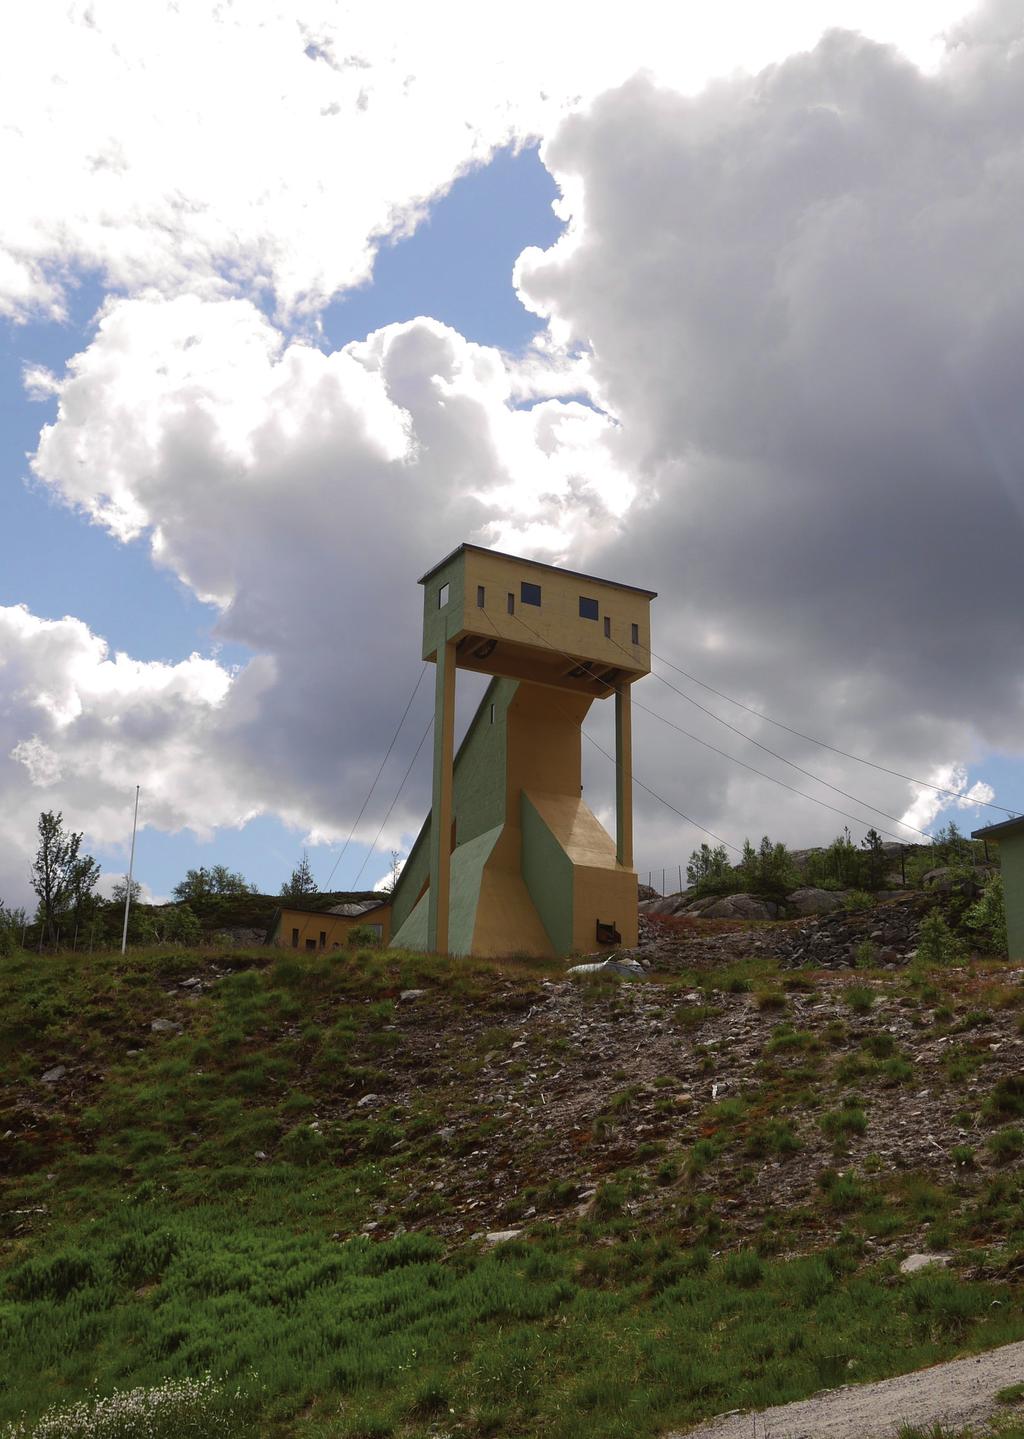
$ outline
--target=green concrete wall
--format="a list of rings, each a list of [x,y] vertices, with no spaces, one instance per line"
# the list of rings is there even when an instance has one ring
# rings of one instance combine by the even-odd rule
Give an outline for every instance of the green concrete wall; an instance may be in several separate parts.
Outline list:
[[[475,923],[484,867],[502,831],[501,824],[463,844],[452,853],[449,923],[449,953],[454,954],[472,954]]]
[[[464,603],[464,556],[456,556],[448,564],[434,574],[424,586],[423,659],[434,654],[438,646],[450,638],[454,638],[463,628]],[[449,586],[448,603],[441,609],[438,605],[439,591],[446,582]]]
[[[1008,952],[1011,960],[1024,960],[1024,833],[1000,838],[999,842],[1000,862],[1004,890],[1008,937]]]
[[[571,954],[573,947],[573,866],[572,862],[524,791],[521,795],[520,814],[522,838],[521,871],[531,898],[553,947],[558,954]]]
[[[494,678],[489,685],[455,757],[453,772],[453,813],[456,829],[456,855],[463,844],[501,825],[505,818],[505,795],[508,709],[518,688],[518,681]],[[399,935],[418,904],[418,897],[429,874],[431,819],[429,813],[402,869],[392,900],[392,944],[410,948],[427,946],[426,927],[421,940],[399,939]],[[494,724],[490,724],[490,707],[493,702],[495,709]],[[453,900],[455,885],[453,868]]]

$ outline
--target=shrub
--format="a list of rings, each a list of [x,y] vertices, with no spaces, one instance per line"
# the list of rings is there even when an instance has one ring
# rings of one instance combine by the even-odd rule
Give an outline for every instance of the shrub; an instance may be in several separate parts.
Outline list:
[[[751,1250],[741,1250],[727,1256],[724,1267],[724,1276],[728,1282],[742,1288],[752,1288],[758,1285],[764,1277],[764,1265],[758,1254]]]
[[[994,951],[1005,957],[1008,952],[1004,889],[1001,873],[993,872],[987,881],[981,896],[964,914],[964,923],[972,930],[988,935]]]
[[[1024,1154],[1024,1131],[1015,1127],[1009,1127],[998,1131],[991,1136],[987,1142],[988,1148],[997,1162],[1004,1163],[1017,1158]]]
[[[987,1118],[1024,1117],[1024,1074],[1011,1074],[998,1081],[994,1089],[983,1106],[983,1112]]]
[[[860,889],[852,889],[846,895],[844,901],[845,908],[850,911],[862,911],[873,907],[875,902],[870,894]]]
[[[844,997],[851,1010],[858,1014],[866,1014],[873,1008],[876,997],[874,991],[865,985],[851,985],[846,989]]]
[[[381,943],[381,937],[376,927],[369,925],[355,925],[349,932],[347,939],[348,946],[355,949],[368,947],[378,947]]]
[[[947,965],[959,962],[964,958],[964,947],[960,940],[953,934],[940,912],[934,908],[921,923],[916,959],[919,965]]]

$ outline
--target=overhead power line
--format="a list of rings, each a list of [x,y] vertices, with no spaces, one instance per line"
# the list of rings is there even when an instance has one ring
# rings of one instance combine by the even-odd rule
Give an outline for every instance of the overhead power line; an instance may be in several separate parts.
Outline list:
[[[804,733],[776,719],[764,712],[756,709],[708,684],[663,656],[651,650],[652,657],[701,687],[752,715],[812,744],[901,780],[959,799],[966,797],[962,792],[908,775]],[[993,802],[977,799],[973,803],[1016,817],[1018,812]],[[709,710],[703,710],[724,724],[729,723]],[[683,694],[691,703],[698,704],[692,697]]]
[[[631,778],[634,783],[674,813],[699,830],[737,853],[743,853],[740,847],[725,839],[680,810],[637,776],[635,771],[631,771]],[[591,670],[576,657],[560,650],[535,631],[517,615],[513,614],[518,623],[544,645],[567,660],[574,665],[581,665],[595,680],[599,679]],[[581,732],[592,745],[615,766],[616,760],[581,727]],[[498,636],[498,631],[484,610],[480,612]]]
[[[423,663],[418,676],[387,749],[343,846],[341,851],[334,862],[321,892],[329,892],[331,881],[347,850],[380,779],[389,758],[395,746],[427,669]],[[304,919],[297,942],[303,941],[311,921]],[[373,848],[367,852],[353,888],[361,876],[367,860]],[[388,811],[384,824],[390,815],[398,798],[397,794]],[[413,763],[423,743],[422,738],[413,758]],[[409,773],[408,770],[399,791],[403,788]]]
[[[346,852],[374,792],[403,727],[426,671],[426,664],[423,663],[416,681],[384,756],[339,855],[335,860],[324,887],[325,891],[329,889],[330,882]]]
[[[412,770],[434,722],[434,716],[432,715],[412,757],[410,763],[381,823],[373,842],[369,848],[354,882],[354,888],[356,888],[371,854],[375,851],[377,844],[386,825],[411,774]]]
[[[763,778],[767,779],[795,794],[830,810],[847,819],[853,819],[855,823],[863,824],[865,822],[863,818],[859,816],[851,815],[848,812],[841,810],[825,801],[799,790],[776,777],[756,769],[745,762],[732,755],[724,751],[720,750],[709,742],[691,734],[677,725],[671,720],[655,711],[651,710],[635,701],[637,707],[652,715],[688,737],[703,745],[726,758],[757,774]],[[782,756],[762,745],[757,740],[750,740],[754,743],[783,762],[791,765],[817,782],[821,783],[859,804],[878,813],[882,814],[887,818],[892,819],[894,823],[902,824],[905,828],[912,829],[930,841],[931,837],[915,827],[904,822],[882,811],[878,810],[873,806],[856,796],[839,789],[835,786],[831,785],[828,781],[820,780],[819,777],[807,771],[787,760]],[[549,642],[518,616],[514,614],[513,616],[522,627],[555,652],[563,655],[564,658],[575,664],[582,663],[575,657],[558,649]],[[668,681],[657,675],[655,677],[661,679],[668,687],[681,695],[685,698],[690,698],[686,696]],[[743,738],[750,739],[743,732],[728,724],[728,722],[720,721]],[[588,665],[584,664],[582,666],[596,681],[601,679]],[[617,647],[630,657],[628,651],[616,641],[613,640]],[[894,835],[889,831],[884,831],[892,838],[899,840],[900,836]],[[704,711],[714,718],[719,718],[710,711],[706,710]],[[690,702],[697,704],[697,707],[703,709],[695,700]],[[641,784],[641,788],[647,789],[647,786]],[[667,800],[662,802],[668,804]],[[661,796],[654,796],[661,799]],[[705,830],[705,832],[710,833],[710,831]],[[697,827],[704,828],[702,825]]]

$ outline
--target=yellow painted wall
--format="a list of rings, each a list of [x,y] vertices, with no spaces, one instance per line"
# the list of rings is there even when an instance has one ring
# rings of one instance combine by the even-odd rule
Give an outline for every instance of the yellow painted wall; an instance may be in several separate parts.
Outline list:
[[[277,947],[296,948],[301,952],[307,951],[312,940],[315,952],[347,946],[349,934],[353,928],[363,925],[380,925],[382,929],[380,943],[386,945],[390,940],[390,905],[383,905],[362,916],[350,917],[282,907],[272,941]],[[298,931],[297,946],[293,941],[294,930]],[[326,937],[321,942],[321,933]]]
[[[463,626],[472,632],[489,633],[488,625],[499,637],[516,643],[545,646],[609,666],[623,667],[642,675],[650,670],[650,601],[645,594],[604,581],[570,575],[489,552],[465,551]],[[540,584],[541,606],[524,605],[519,590],[523,581]],[[599,601],[598,620],[583,619],[579,614],[579,599],[582,594]],[[478,625],[477,587],[483,585],[485,593],[485,624]],[[631,643],[631,624],[638,624],[639,644]],[[507,612],[507,594],[514,594],[514,616]],[[611,619],[611,639],[604,636],[604,616]]]

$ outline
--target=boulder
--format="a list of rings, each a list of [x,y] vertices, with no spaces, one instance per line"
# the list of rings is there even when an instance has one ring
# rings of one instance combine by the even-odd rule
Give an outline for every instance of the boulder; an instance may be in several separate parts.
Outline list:
[[[181,1033],[183,1027],[180,1023],[163,1018],[157,1018],[152,1021],[150,1027],[152,1032],[166,1034],[177,1034]]]
[[[641,901],[638,906],[641,913],[653,917],[673,916],[688,908],[693,892],[684,892],[677,894],[656,897],[652,899]]]
[[[61,1065],[57,1065],[44,1073],[41,1077],[41,1082],[49,1084],[54,1084],[59,1082],[66,1076],[67,1070],[65,1066]]]
[[[778,915],[778,905],[771,901],[760,899],[748,894],[737,894],[720,898],[702,911],[703,917],[708,918],[756,920],[773,919]]]
[[[842,897],[836,893],[813,887],[805,887],[796,890],[787,896],[787,904],[800,916],[831,913],[844,907]]]
[[[947,1252],[935,1252],[933,1253],[916,1253],[910,1255],[902,1261],[899,1267],[902,1274],[913,1274],[930,1267],[946,1267],[951,1262],[953,1255]]]
[[[496,1245],[512,1241],[518,1238],[522,1232],[520,1229],[511,1229],[507,1230],[487,1232],[485,1236],[486,1243],[490,1245]]]

